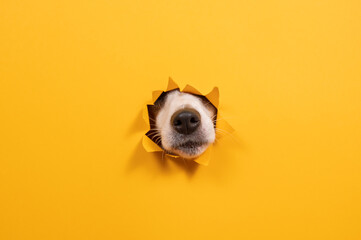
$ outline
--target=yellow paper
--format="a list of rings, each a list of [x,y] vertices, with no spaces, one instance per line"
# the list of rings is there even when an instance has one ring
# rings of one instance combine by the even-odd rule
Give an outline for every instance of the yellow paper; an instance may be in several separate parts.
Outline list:
[[[70,0],[0,0],[0,240],[361,240],[361,0],[216,0],[173,0],[169,1],[105,0],[78,1]],[[173,76],[182,91],[187,83],[192,85],[218,107],[217,140],[213,147],[208,149],[211,156],[188,161],[181,158],[167,157],[163,152],[146,152],[142,142],[149,125],[146,103],[151,104],[167,87],[168,76]],[[148,139],[144,139],[150,151],[160,150]],[[236,131],[229,135],[223,119]],[[213,85],[219,88],[220,105],[216,88],[212,91]],[[179,87],[172,83],[170,90]],[[144,106],[145,120],[141,119]]]

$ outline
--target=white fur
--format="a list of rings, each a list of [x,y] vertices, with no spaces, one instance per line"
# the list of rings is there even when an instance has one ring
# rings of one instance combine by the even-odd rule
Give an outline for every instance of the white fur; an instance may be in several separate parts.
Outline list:
[[[215,131],[212,119],[215,113],[212,109],[208,107],[203,103],[201,99],[191,94],[174,91],[167,95],[163,106],[160,110],[156,118],[156,126],[160,133],[162,141],[162,145],[164,149],[170,152],[175,153],[180,156],[186,158],[194,158],[202,154],[208,147],[211,144],[215,141]],[[200,118],[201,123],[198,130],[193,136],[189,135],[185,135],[181,141],[187,141],[187,138],[194,140],[200,140],[205,143],[197,149],[197,153],[190,155],[178,149],[173,148],[174,141],[178,141],[179,141],[179,137],[175,140],[175,134],[177,134],[173,128],[171,122],[171,118],[174,113],[183,108],[191,108],[199,112]]]

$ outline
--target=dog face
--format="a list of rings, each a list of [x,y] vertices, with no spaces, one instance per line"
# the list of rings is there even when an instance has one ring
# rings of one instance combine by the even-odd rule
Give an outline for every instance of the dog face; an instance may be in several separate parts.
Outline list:
[[[155,141],[168,153],[177,155],[189,159],[195,158],[202,154],[215,140],[215,121],[217,110],[205,97],[181,92],[177,90],[173,90],[160,97],[159,101],[157,100],[155,104],[157,110],[154,116],[154,122],[156,134],[152,135],[158,137]]]

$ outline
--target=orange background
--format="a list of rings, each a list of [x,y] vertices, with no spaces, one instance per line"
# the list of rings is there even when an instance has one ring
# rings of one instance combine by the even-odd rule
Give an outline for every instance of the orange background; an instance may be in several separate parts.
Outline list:
[[[361,24],[361,1],[136,1],[43,1],[3,1],[0,7],[0,239],[78,239],[336,239],[361,239]],[[226,120],[238,131],[217,144],[210,165],[203,167],[172,160],[160,161],[157,155],[146,153],[139,142],[146,129],[141,118],[142,105],[150,100],[152,91],[166,88],[168,75],[182,86],[188,83],[205,93],[217,85],[220,89],[220,103]]]

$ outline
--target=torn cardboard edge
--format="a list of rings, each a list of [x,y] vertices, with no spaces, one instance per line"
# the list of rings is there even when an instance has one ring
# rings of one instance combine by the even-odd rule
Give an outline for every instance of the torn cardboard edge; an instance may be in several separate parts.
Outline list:
[[[152,92],[152,103],[146,104],[143,110],[143,118],[147,125],[148,130],[149,129],[145,135],[143,135],[142,144],[144,148],[147,152],[161,152],[165,151],[162,148],[146,135],[151,129],[150,121],[149,117],[148,106],[153,106],[156,101],[161,95],[162,93],[178,89],[180,90],[179,86],[169,77],[168,85],[166,91],[157,90]],[[208,94],[204,95],[196,89],[190,85],[186,85],[184,89],[181,92],[189,93],[206,97],[217,109],[217,115],[216,128],[231,134],[234,130],[224,119],[220,117],[219,100],[219,92],[218,87],[214,87],[212,91]],[[192,160],[202,165],[207,166],[210,161],[212,149],[214,144],[211,144],[203,154]],[[216,139],[220,140],[222,136],[219,131],[216,131]],[[175,158],[179,158],[179,156],[171,155],[166,153],[166,155]]]

